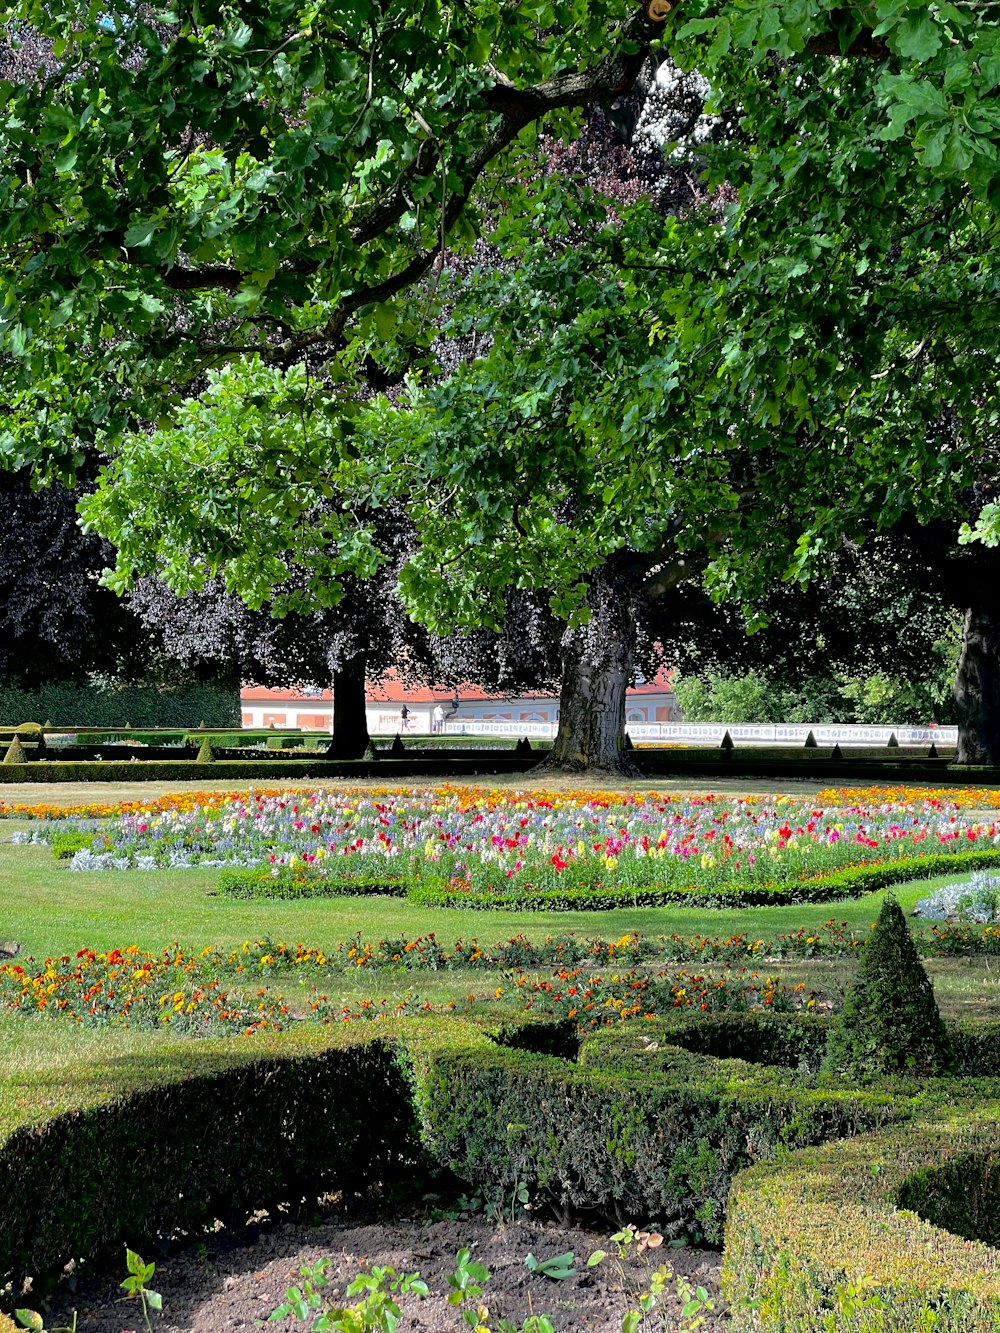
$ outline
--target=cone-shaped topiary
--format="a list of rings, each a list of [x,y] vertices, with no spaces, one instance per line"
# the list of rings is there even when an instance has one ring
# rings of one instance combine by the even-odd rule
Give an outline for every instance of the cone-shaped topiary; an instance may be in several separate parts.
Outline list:
[[[876,925],[863,950],[855,979],[848,991],[839,1018],[830,1035],[823,1069],[863,1079],[901,1073],[931,1076],[949,1073],[954,1059],[929,978],[918,957],[901,908],[893,897],[886,897]]]
[[[207,738],[202,743],[198,751],[196,758],[196,762],[201,763],[209,763],[215,761],[215,755],[211,744]]]
[[[22,764],[27,762],[27,757],[20,740],[17,734],[15,734],[9,745],[3,761],[6,764]]]

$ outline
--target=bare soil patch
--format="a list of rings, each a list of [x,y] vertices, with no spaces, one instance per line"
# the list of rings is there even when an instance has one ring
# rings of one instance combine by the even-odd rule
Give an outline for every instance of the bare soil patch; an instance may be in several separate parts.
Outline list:
[[[156,1333],[228,1333],[259,1328],[282,1301],[289,1286],[301,1283],[300,1268],[327,1257],[330,1304],[342,1303],[348,1282],[374,1265],[391,1267],[400,1273],[419,1272],[431,1291],[427,1297],[403,1296],[399,1333],[456,1333],[466,1327],[459,1309],[447,1303],[447,1276],[454,1271],[456,1252],[465,1248],[491,1273],[480,1302],[488,1308],[487,1325],[494,1329],[503,1317],[519,1327],[528,1314],[548,1314],[558,1333],[620,1333],[624,1313],[638,1307],[634,1296],[663,1261],[693,1286],[703,1285],[718,1305],[702,1326],[702,1333],[721,1333],[726,1326],[718,1296],[719,1254],[691,1249],[659,1249],[619,1264],[611,1258],[589,1270],[585,1260],[595,1249],[613,1250],[606,1231],[585,1230],[532,1218],[496,1225],[475,1214],[436,1220],[418,1216],[374,1215],[364,1208],[335,1206],[318,1225],[303,1226],[290,1222],[252,1224],[239,1234],[220,1232],[200,1242],[170,1247],[165,1254],[145,1253],[158,1267],[150,1285],[162,1295],[162,1313],[151,1315]],[[118,1284],[124,1275],[124,1261],[120,1271],[108,1269],[81,1274],[70,1290],[63,1287],[46,1314],[47,1327],[67,1323],[76,1309],[79,1333],[121,1333],[144,1328],[136,1303],[122,1300]],[[573,1250],[577,1271],[573,1277],[556,1281],[528,1271],[524,1261],[529,1252],[542,1261]],[[673,1281],[659,1307],[657,1329],[667,1333],[681,1326],[680,1306]],[[290,1316],[269,1326],[278,1329],[305,1329],[310,1326]]]

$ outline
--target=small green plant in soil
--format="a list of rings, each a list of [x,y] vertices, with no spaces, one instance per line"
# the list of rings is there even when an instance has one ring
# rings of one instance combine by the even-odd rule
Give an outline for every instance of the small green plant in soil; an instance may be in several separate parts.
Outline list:
[[[399,1274],[390,1266],[373,1266],[369,1273],[362,1273],[350,1283],[346,1292],[347,1298],[362,1297],[353,1306],[323,1308],[325,1298],[322,1291],[328,1284],[327,1272],[330,1261],[322,1259],[315,1264],[299,1270],[303,1283],[287,1289],[285,1302],[271,1313],[269,1321],[285,1320],[290,1314],[303,1321],[313,1315],[310,1327],[313,1333],[395,1333],[402,1311],[395,1297],[408,1294],[426,1296],[429,1289],[417,1273]]]
[[[162,1299],[160,1294],[149,1288],[148,1283],[155,1273],[155,1263],[146,1264],[139,1255],[127,1248],[126,1253],[127,1276],[120,1285],[126,1293],[126,1298],[140,1301],[144,1323],[149,1333],[154,1333],[149,1316],[149,1310],[162,1310]],[[71,1324],[46,1328],[42,1314],[30,1309],[23,1308],[15,1310],[16,1324],[7,1316],[0,1312],[0,1333],[18,1333],[18,1327],[31,1333],[77,1333],[77,1313],[73,1312]]]
[[[139,1255],[126,1248],[126,1258],[127,1276],[120,1285],[126,1294],[126,1298],[140,1301],[143,1319],[149,1333],[153,1333],[149,1315],[150,1310],[160,1311],[162,1307],[162,1299],[159,1293],[150,1289],[147,1284],[155,1273],[155,1263],[145,1263]]]

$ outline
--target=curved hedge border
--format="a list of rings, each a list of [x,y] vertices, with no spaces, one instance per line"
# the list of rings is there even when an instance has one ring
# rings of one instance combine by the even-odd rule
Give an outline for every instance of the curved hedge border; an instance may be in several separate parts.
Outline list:
[[[606,1216],[656,1222],[669,1233],[712,1242],[720,1241],[732,1175],[751,1163],[806,1145],[843,1137],[904,1119],[912,1112],[906,1098],[880,1091],[815,1086],[787,1070],[768,1071],[737,1061],[715,1061],[673,1048],[643,1066],[637,1062],[574,1064],[520,1051],[440,1052],[417,1073],[418,1103],[425,1143],[461,1178],[510,1203],[520,1182],[528,1184],[556,1207],[595,1210]]]
[[[694,1034],[689,1015],[599,1032],[585,1040],[577,1064],[567,1029],[513,1018],[490,1029],[459,1020],[411,1020],[323,1035],[302,1031],[260,1045],[155,1043],[153,1074],[139,1043],[132,1061],[115,1055],[116,1092],[100,1080],[67,1112],[16,1126],[0,1144],[0,1285],[161,1233],[194,1232],[218,1218],[239,1224],[254,1208],[309,1199],[330,1186],[405,1179],[437,1164],[508,1204],[523,1183],[555,1203],[656,1223],[695,1238],[719,1239],[728,1208],[724,1278],[736,1330],[769,1333],[911,1333],[927,1310],[943,1315],[934,1333],[987,1333],[1000,1321],[1000,1253],[917,1219],[912,1208],[975,1236],[1000,1196],[1000,1083],[954,1080],[859,1089],[734,1059],[720,1059],[673,1044]],[[763,1039],[780,1045],[780,1017],[752,1016],[715,1021],[716,1037]],[[810,1020],[790,1025],[812,1040],[823,1025]],[[851,1314],[851,1286],[869,1306]],[[990,1098],[985,1108],[970,1109],[973,1096]]]
[[[410,1107],[394,1059],[383,1045],[371,1044],[276,1062],[264,1059],[134,1092],[107,1104],[82,1107],[44,1123],[19,1128],[0,1147],[0,1175],[3,1217],[0,1229],[0,1284],[55,1270],[69,1259],[101,1255],[131,1236],[137,1244],[161,1231],[196,1230],[219,1218],[242,1223],[254,1208],[316,1196],[319,1188],[373,1177],[420,1156]]]
[[[401,895],[418,906],[489,910],[549,911],[616,910],[632,907],[679,906],[718,908],[787,905],[805,902],[821,902],[859,896],[908,881],[1000,864],[1000,850],[937,854],[836,871],[809,881],[739,889],[704,890],[700,888],[586,889],[481,892],[452,890],[440,877],[425,878],[414,884],[339,876],[275,874],[269,869],[257,867],[222,871],[218,883],[220,893],[236,898],[317,897],[370,893]]]
[[[967,1203],[988,1181],[990,1203],[997,1204],[996,1157],[1000,1149],[1000,1103],[994,1101],[932,1124],[920,1123],[800,1152],[785,1162],[758,1165],[737,1176],[730,1191],[722,1279],[735,1333],[903,1333],[926,1329],[938,1333],[995,1333],[1000,1324],[1000,1252],[983,1243],[947,1232],[917,1213],[990,1225]]]

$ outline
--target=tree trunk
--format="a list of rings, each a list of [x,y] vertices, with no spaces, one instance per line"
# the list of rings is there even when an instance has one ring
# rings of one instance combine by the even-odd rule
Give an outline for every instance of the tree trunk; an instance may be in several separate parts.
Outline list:
[[[564,634],[558,729],[551,752],[533,772],[553,771],[579,773],[594,770],[636,777],[639,772],[624,747],[626,689],[632,678],[636,636],[634,592],[607,567],[592,577],[588,601],[592,614],[589,622],[578,629],[569,630]]]
[[[962,646],[954,690],[958,711],[958,744],[956,764],[1000,765],[1000,604],[978,603],[966,611],[963,629]]]
[[[348,660],[333,672],[333,736],[325,756],[334,759],[357,759],[363,757],[369,742],[366,708],[366,655],[360,654]]]

